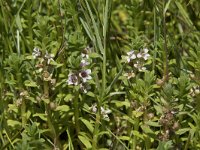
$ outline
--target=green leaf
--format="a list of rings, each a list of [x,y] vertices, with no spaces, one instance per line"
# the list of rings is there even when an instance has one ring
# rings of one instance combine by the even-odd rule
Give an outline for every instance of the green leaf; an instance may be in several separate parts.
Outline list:
[[[6,96],[9,96],[14,97],[14,93],[8,92],[6,92]]]
[[[119,136],[118,138],[121,140],[125,141],[129,141],[130,139],[130,137],[128,136]]]
[[[176,4],[179,9],[179,11],[185,20],[186,22],[189,26],[193,26],[193,24],[188,15],[188,14],[183,7],[180,2],[176,1],[175,2]]]
[[[9,126],[13,127],[20,126],[21,126],[21,122],[14,120],[9,120],[11,119],[7,120],[8,127]]]
[[[92,92],[90,91],[86,94],[91,97],[95,97],[95,94]]]
[[[15,80],[8,80],[6,79],[5,83],[6,83],[10,85],[14,85],[18,82]]]
[[[117,106],[115,107],[119,107],[118,108],[123,106],[130,107],[130,102],[128,101],[122,101],[114,100],[110,102],[113,103]]]
[[[65,102],[68,102],[74,98],[74,95],[70,94],[67,94],[64,99]]]
[[[84,144],[87,149],[93,148],[92,147],[92,146],[89,139],[87,137],[79,135],[78,137],[80,141]]]
[[[36,82],[28,80],[27,80],[25,81],[24,82],[25,86],[30,87],[38,87],[38,84],[37,86]]]
[[[154,105],[154,109],[155,108],[157,113],[162,114],[163,113],[162,108],[162,106]]]
[[[50,64],[55,66],[55,68],[58,68],[63,66],[63,64],[60,64],[55,61],[51,61]]]
[[[16,20],[16,24],[18,28],[20,31],[21,32],[22,31],[22,27],[20,17],[18,13],[17,14],[15,18]]]
[[[27,56],[26,57],[27,60],[31,60],[35,58],[31,55]]]
[[[176,130],[176,134],[181,135],[191,130],[190,128],[185,128],[181,129],[180,128],[177,132]]]
[[[12,104],[8,104],[8,108],[9,106],[8,111],[12,111],[16,113],[18,112],[18,107],[16,105]]]
[[[134,111],[133,110],[132,115],[137,118],[143,115],[145,113],[143,112],[138,111]]]
[[[110,135],[109,131],[102,131],[100,132],[96,135],[100,136],[105,134]]]
[[[144,123],[150,126],[156,127],[160,127],[161,125],[160,126],[159,122],[148,121]]]
[[[93,124],[92,126],[92,123],[91,123],[87,120],[83,118],[80,118],[80,119],[85,125],[87,127],[92,134],[94,130]]]
[[[164,142],[166,141],[159,141],[159,144],[156,150],[171,150],[173,148],[173,144],[171,140],[169,141]]]
[[[133,135],[139,137],[140,139],[144,139],[143,135],[138,132],[139,131],[133,130],[132,133],[133,131]]]
[[[74,150],[74,148],[72,142],[72,138],[71,138],[69,130],[67,128],[66,133],[67,131],[68,140],[69,150]]]
[[[84,22],[82,18],[80,18],[80,20],[85,30],[91,41],[93,41],[94,44],[95,42],[95,36],[94,35],[85,21]]]
[[[56,109],[56,111],[68,112],[70,109],[71,108],[67,105],[60,105],[62,106],[57,106]]]
[[[51,101],[47,98],[44,98],[41,100],[47,104],[51,103],[49,102]]]
[[[33,103],[37,103],[36,99],[32,97],[30,97],[30,96],[25,99],[32,101]]]
[[[38,117],[44,121],[47,121],[47,117],[46,114],[38,113],[37,113],[32,116],[34,117]]]
[[[89,12],[89,14],[91,18],[94,29],[95,33],[94,31],[96,39],[97,41],[96,40],[99,49],[102,55],[103,54],[104,56],[104,53],[105,55],[103,46],[102,41],[100,35],[99,30],[97,26],[97,24],[95,20],[92,12],[89,5],[87,0],[85,0],[87,8]]]
[[[91,58],[101,58],[99,59],[103,60],[102,56],[100,54],[93,52],[94,53],[90,53],[89,56]]]
[[[166,14],[167,11],[172,0],[168,0],[168,1],[165,6],[163,13]]]
[[[146,133],[148,134],[149,132],[151,134],[155,134],[153,130],[151,130],[149,126],[145,125],[141,125],[142,130]]]

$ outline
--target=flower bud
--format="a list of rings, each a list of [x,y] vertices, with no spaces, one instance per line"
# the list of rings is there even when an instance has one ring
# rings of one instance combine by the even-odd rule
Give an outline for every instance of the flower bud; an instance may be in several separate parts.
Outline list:
[[[51,102],[50,101],[49,106],[51,110],[55,110],[57,106],[58,105],[53,102]]]

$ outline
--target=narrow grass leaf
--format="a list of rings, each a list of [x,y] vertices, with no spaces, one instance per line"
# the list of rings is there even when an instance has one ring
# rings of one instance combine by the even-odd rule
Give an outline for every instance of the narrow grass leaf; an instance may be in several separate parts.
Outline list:
[[[98,28],[95,20],[89,5],[87,1],[88,0],[85,0],[87,7],[87,8],[89,12],[89,14],[91,18],[95,33],[95,35],[97,42],[96,40],[99,49],[102,54],[104,55],[104,49],[102,43],[102,42]]]

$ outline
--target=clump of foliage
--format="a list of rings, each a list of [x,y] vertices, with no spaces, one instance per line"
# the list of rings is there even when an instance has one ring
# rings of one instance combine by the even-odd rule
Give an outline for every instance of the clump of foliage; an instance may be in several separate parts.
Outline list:
[[[62,0],[52,1],[36,0],[32,1],[22,0],[15,1],[11,0],[4,1],[0,0],[0,39],[0,120],[0,149],[56,149],[67,149],[71,150],[82,149],[112,149],[117,150],[138,149],[155,149],[159,150],[178,149],[200,149],[200,93],[199,89],[200,83],[200,51],[200,16],[199,12],[200,6],[199,1],[145,0],[132,0],[128,1],[120,0]]]

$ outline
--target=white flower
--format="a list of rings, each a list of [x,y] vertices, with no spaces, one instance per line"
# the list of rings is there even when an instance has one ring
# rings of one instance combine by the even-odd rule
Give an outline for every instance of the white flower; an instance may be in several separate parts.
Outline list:
[[[103,107],[99,108],[101,109],[101,114],[103,117],[103,119],[105,119],[109,121],[109,117],[108,114],[112,112],[111,111],[110,109],[104,109]],[[92,105],[91,110],[93,113],[97,113],[97,104],[96,103]]]
[[[55,61],[53,60],[54,56],[53,54],[49,54],[46,50],[45,59],[47,59],[47,64],[50,64],[51,61]]]
[[[94,113],[98,112],[97,111],[97,104],[96,103],[91,106],[91,111]]]
[[[109,121],[109,117],[108,114],[112,112],[111,111],[110,109],[106,109],[106,111],[102,106],[101,108],[101,114],[103,115],[103,119],[105,119]]]
[[[148,54],[148,51],[150,51],[146,48],[144,48],[141,52],[137,54],[137,58],[143,58],[145,60],[149,59],[147,58],[151,56]]]
[[[36,58],[41,56],[41,52],[40,49],[35,47],[33,50],[32,55],[35,60]]]
[[[131,70],[131,72],[128,72],[123,75],[129,79],[135,77],[135,72],[134,74]]]
[[[111,113],[111,110],[109,109],[104,109],[102,106],[101,108],[101,114],[104,115]]]
[[[80,65],[82,67],[84,67],[90,64],[89,62],[88,62],[84,59],[82,59]]]
[[[84,83],[85,82],[88,80],[92,79],[91,75],[90,77],[91,71],[92,70],[88,69],[86,70],[82,70],[79,74],[79,75],[82,79]]]
[[[87,54],[81,53],[82,58],[87,58],[88,60],[89,56],[88,54]]]
[[[88,60],[89,56],[88,54],[90,51],[90,47],[88,45],[82,52],[81,54],[82,58],[87,58]]]
[[[67,79],[68,85],[78,85],[78,78],[75,74],[71,73],[68,75],[68,81]]]
[[[134,50],[133,50],[129,52],[127,52],[128,57],[127,55],[126,59],[128,63],[132,60],[136,58],[136,56],[134,52]]]
[[[91,90],[91,86],[85,83],[81,83],[80,86],[81,91],[84,91],[82,92],[87,93],[90,88]]]
[[[135,65],[134,63],[134,67],[138,69],[139,71],[143,71],[146,70],[146,67],[143,66],[143,64],[137,61]]]

